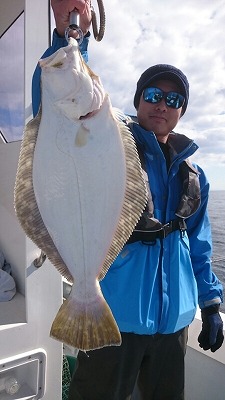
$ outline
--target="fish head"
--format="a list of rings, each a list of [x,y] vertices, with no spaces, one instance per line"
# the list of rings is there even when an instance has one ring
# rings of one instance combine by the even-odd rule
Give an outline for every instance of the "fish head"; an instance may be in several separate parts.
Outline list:
[[[100,109],[105,97],[105,92],[100,79],[88,66],[85,62],[80,52],[78,42],[74,39],[69,37],[68,46],[61,48],[52,55],[40,60],[39,62],[41,69],[41,83],[42,91],[46,93],[50,102],[68,118],[74,121],[78,120],[91,114],[96,112]]]

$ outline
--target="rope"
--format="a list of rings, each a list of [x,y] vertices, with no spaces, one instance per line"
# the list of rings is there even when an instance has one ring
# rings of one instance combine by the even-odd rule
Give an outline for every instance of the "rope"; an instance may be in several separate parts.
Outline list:
[[[94,37],[96,41],[101,41],[104,35],[105,29],[105,12],[103,2],[102,0],[97,0],[99,12],[100,22],[99,30],[98,30],[96,14],[92,5],[92,9],[91,12],[92,14],[92,26]]]

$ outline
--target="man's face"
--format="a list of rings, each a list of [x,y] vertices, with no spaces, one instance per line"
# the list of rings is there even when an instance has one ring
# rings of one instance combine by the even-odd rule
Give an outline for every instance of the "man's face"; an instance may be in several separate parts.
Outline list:
[[[153,131],[160,142],[166,142],[169,134],[174,128],[177,124],[181,115],[182,111],[182,107],[178,109],[174,109],[167,106],[164,99],[163,99],[158,103],[153,104],[145,101],[142,94],[137,112],[138,121],[141,127],[148,131]],[[148,87],[156,87],[166,92],[174,91],[179,93],[180,91],[178,86],[174,82],[166,80],[159,80],[151,83]]]

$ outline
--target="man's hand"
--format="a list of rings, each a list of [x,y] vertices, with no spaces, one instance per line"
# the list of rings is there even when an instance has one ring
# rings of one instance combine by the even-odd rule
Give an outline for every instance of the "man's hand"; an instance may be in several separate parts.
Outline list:
[[[58,33],[61,37],[64,37],[66,28],[68,28],[69,24],[69,16],[71,12],[77,10],[80,15],[80,27],[84,35],[88,32],[90,27],[91,21],[91,0],[51,0],[51,4],[54,14],[56,24],[56,28]],[[76,37],[76,33],[74,30],[74,34],[69,35]]]
[[[202,330],[198,338],[199,346],[205,350],[210,350],[214,352],[221,347],[224,339],[223,330],[223,323],[219,313],[219,305],[212,305],[201,310],[202,322]]]

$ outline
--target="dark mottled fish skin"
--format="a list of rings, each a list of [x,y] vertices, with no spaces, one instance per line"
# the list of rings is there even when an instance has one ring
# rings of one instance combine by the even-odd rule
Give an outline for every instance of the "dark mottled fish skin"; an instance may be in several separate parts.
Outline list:
[[[14,200],[16,215],[23,229],[29,238],[46,254],[47,254],[49,259],[59,271],[69,282],[73,283],[73,278],[63,261],[50,236],[40,214],[33,188],[33,157],[40,123],[41,117],[41,110],[40,108],[38,115],[26,125],[21,146],[14,192]]]

